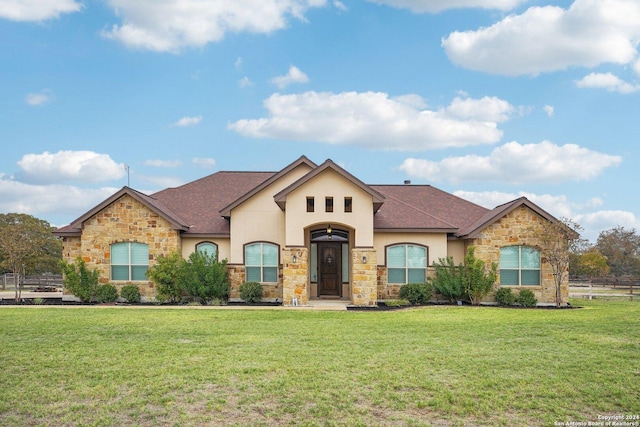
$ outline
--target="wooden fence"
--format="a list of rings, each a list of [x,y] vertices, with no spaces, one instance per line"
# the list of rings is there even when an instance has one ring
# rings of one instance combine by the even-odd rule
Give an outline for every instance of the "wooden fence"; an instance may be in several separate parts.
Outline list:
[[[572,276],[569,280],[569,285],[570,297],[594,299],[593,298],[621,297],[631,299],[640,298],[640,277],[626,276],[618,277],[612,276],[600,277]]]
[[[51,290],[63,287],[62,286],[62,275],[28,275],[24,276],[11,273],[4,273],[0,282],[1,290],[15,290],[16,284],[22,282],[22,289],[33,289],[37,290],[40,289]]]

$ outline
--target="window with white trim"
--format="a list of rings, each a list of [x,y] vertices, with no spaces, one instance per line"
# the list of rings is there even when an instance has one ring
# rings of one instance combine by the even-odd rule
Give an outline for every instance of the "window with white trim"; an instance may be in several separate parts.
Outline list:
[[[115,243],[111,245],[111,280],[118,281],[144,281],[148,280],[146,275],[149,265],[149,250],[147,244],[135,242],[123,242],[119,243]]]
[[[196,245],[196,251],[204,253],[208,256],[218,257],[217,256],[218,252],[218,248],[217,245],[211,242],[201,242]]]
[[[386,252],[388,283],[393,284],[422,283],[426,282],[427,254],[427,248],[423,246],[408,244],[399,244],[401,245],[388,246]]]
[[[245,245],[245,259],[246,281],[251,282],[267,282],[276,283],[278,280],[278,246],[270,243],[254,243]]]
[[[503,286],[540,286],[540,253],[537,249],[526,246],[508,246],[500,249],[500,284]]]

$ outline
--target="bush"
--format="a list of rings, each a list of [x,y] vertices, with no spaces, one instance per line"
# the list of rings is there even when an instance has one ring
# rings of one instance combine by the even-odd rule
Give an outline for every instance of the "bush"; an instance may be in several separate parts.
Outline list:
[[[492,291],[497,279],[497,264],[492,263],[490,268],[486,268],[484,261],[480,260],[475,257],[475,246],[470,246],[467,250],[464,261],[464,266],[462,269],[462,286],[465,296],[470,300],[473,305],[479,305],[482,300]]]
[[[250,303],[256,303],[261,301],[263,294],[263,289],[261,284],[257,282],[244,282],[240,287],[240,296],[245,302]]]
[[[90,302],[95,296],[99,280],[99,273],[97,269],[94,269],[90,271],[87,269],[85,261],[80,257],[77,257],[75,265],[64,261],[61,262],[61,268],[63,272],[63,284],[68,291],[83,302]]]
[[[519,292],[519,294],[517,298],[517,302],[523,307],[535,307],[537,303],[537,299],[536,299],[534,294],[531,290],[525,289],[524,289]]]
[[[114,285],[108,284],[97,285],[95,298],[97,302],[102,303],[108,303],[115,302],[118,297],[118,293],[117,289]]]
[[[409,283],[401,287],[399,294],[400,298],[409,301],[413,305],[423,305],[428,303],[431,299],[432,293],[432,288],[430,284],[424,283]]]
[[[128,302],[131,303],[139,303],[141,300],[141,295],[139,287],[135,285],[126,285],[121,288],[120,296]]]
[[[434,261],[433,266],[435,270],[435,275],[429,278],[435,289],[439,294],[446,298],[451,302],[455,302],[461,300],[464,291],[463,287],[461,271],[463,267],[461,263],[460,267],[455,265],[452,257],[445,258],[440,258],[438,263]]]
[[[405,307],[411,305],[411,304],[408,300],[404,299],[389,299],[385,301],[385,305],[388,307]]]
[[[228,300],[229,285],[226,260],[219,261],[215,255],[209,255],[203,252],[196,251],[189,256],[188,260],[182,267],[182,272],[180,275],[184,289],[190,297],[194,298],[205,304],[213,300]]]
[[[147,271],[147,277],[155,283],[157,291],[156,298],[160,301],[168,301],[172,303],[179,302],[182,298],[183,288],[181,276],[183,273],[185,261],[177,252],[173,252],[167,256],[162,256],[157,259],[157,263]]]
[[[498,304],[502,306],[509,306],[514,304],[516,300],[516,297],[511,288],[506,288],[502,287],[497,290],[495,295],[495,299]]]

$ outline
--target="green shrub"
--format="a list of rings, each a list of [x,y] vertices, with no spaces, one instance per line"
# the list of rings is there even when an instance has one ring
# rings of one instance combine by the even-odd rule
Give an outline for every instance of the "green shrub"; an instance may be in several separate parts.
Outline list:
[[[431,300],[432,292],[432,286],[426,283],[409,283],[400,287],[399,295],[400,299],[408,300],[412,305],[422,305],[427,304]]]
[[[97,302],[102,303],[108,303],[115,302],[118,297],[118,292],[117,288],[113,285],[107,283],[107,284],[98,285],[96,289],[96,294],[95,298]]]
[[[256,303],[261,301],[263,294],[263,289],[261,284],[257,282],[244,282],[240,287],[240,296],[245,302],[250,303]]]
[[[88,270],[85,262],[81,257],[77,257],[75,264],[69,263],[63,260],[60,265],[63,272],[63,284],[68,291],[83,302],[89,302],[93,300],[98,286],[99,278],[99,274],[98,269]]]
[[[205,304],[215,299],[222,300],[228,300],[228,283],[227,260],[219,261],[215,255],[209,255],[203,252],[197,251],[190,255],[187,262],[183,265],[181,269],[183,273],[179,275],[182,280],[183,288],[189,296],[196,299]]]
[[[411,305],[411,304],[408,300],[404,299],[390,299],[385,301],[385,305],[389,307],[405,307]]]
[[[136,285],[129,284],[131,285],[126,285],[121,288],[120,296],[130,303],[139,303],[141,300],[141,295],[139,287]]]
[[[527,289],[524,289],[519,292],[517,299],[517,302],[523,307],[535,307],[537,303],[537,299],[532,291]]]
[[[470,301],[474,305],[479,305],[482,300],[492,291],[497,279],[497,264],[493,263],[487,269],[483,261],[475,257],[475,246],[470,246],[467,250],[464,261],[464,265],[461,272],[462,280],[462,286],[464,294]]]
[[[172,303],[179,302],[182,298],[183,291],[182,276],[186,261],[177,252],[173,252],[167,256],[162,256],[157,259],[157,263],[148,269],[147,273],[147,277],[155,283],[156,287],[156,299],[159,301],[168,301]]]
[[[440,258],[438,262],[433,261],[433,266],[435,270],[434,276],[428,279],[432,284],[434,289],[441,295],[446,298],[451,302],[455,302],[461,300],[464,291],[462,283],[461,269],[463,268],[462,263],[459,267],[455,265],[452,257],[447,257],[445,258]]]
[[[516,297],[511,288],[506,288],[502,287],[497,290],[495,295],[495,299],[498,304],[502,306],[508,306],[513,305],[516,301]]]

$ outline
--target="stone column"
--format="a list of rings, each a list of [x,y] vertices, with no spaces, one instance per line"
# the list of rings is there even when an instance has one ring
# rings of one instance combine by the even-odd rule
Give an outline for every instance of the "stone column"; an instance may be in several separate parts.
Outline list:
[[[294,297],[299,305],[307,305],[309,300],[308,269],[309,250],[305,247],[288,247],[283,249],[282,259],[283,265],[283,305],[290,306],[294,304]]]
[[[373,306],[377,305],[377,255],[375,249],[371,248],[354,248],[352,251],[352,304],[356,306]]]

